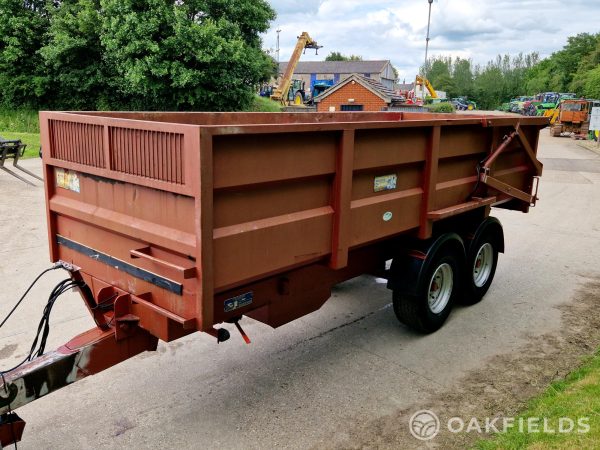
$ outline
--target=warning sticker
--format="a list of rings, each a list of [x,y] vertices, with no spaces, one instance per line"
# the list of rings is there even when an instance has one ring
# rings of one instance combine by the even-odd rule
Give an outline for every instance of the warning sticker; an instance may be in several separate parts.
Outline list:
[[[56,186],[61,188],[75,192],[80,194],[80,186],[79,177],[77,173],[73,171],[66,170],[61,168],[55,168],[56,180]]]
[[[396,189],[397,185],[397,174],[389,175],[384,176],[376,177],[374,183],[374,191],[379,192]]]
[[[247,306],[253,303],[253,292],[249,292],[242,295],[226,300],[224,304],[224,312],[230,312]]]

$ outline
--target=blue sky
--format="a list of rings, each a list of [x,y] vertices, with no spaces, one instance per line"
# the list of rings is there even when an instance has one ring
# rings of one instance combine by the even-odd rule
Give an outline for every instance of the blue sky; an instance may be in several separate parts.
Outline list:
[[[390,59],[400,72],[400,78],[413,78],[424,59],[428,4],[427,0],[268,0],[278,15],[271,28],[263,37],[264,47],[274,49],[276,45],[276,28],[281,29],[281,61],[287,61],[300,33],[305,30],[324,47],[316,57],[312,51],[307,51],[302,60],[321,60],[331,51],[360,55],[365,59]],[[543,58],[563,47],[568,36],[583,32],[600,32],[600,0],[494,0],[435,0],[432,7],[430,55],[444,55],[472,58],[475,64],[484,64],[498,54],[538,51]]]

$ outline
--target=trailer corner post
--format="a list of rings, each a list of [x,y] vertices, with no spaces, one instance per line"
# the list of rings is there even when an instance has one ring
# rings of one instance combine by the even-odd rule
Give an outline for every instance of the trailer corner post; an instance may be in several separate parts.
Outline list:
[[[213,165],[213,134],[206,129],[198,131],[198,140],[190,147],[196,149],[194,159],[196,166],[194,170],[198,175],[194,183],[196,224],[197,233],[196,252],[196,262],[198,269],[200,288],[197,293],[197,311],[199,315],[199,330],[204,331],[211,331],[213,326],[214,312],[214,258],[213,254],[214,242],[214,230],[213,211],[214,195],[213,190],[214,186]]]

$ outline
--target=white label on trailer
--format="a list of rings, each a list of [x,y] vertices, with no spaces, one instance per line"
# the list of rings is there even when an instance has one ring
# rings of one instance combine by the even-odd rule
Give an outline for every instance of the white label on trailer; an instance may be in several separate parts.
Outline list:
[[[374,191],[379,192],[396,189],[397,185],[397,174],[393,174],[384,176],[376,177],[374,181]]]
[[[597,131],[595,130],[600,130],[600,107],[593,107],[592,110],[589,129],[592,130]]]
[[[78,175],[76,172],[67,170],[60,168],[55,168],[56,182],[56,186],[61,188],[75,192],[80,194],[80,184]]]

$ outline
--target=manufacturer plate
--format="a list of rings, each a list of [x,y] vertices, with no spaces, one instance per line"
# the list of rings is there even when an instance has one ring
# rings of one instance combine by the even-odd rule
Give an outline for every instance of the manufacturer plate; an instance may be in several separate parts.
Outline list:
[[[379,192],[396,189],[397,185],[397,174],[389,175],[384,176],[376,177],[374,181],[374,191]]]
[[[80,194],[80,186],[79,177],[76,172],[58,168],[55,169],[56,181],[56,186],[61,188],[75,192]]]
[[[227,313],[250,305],[253,301],[253,292],[249,292],[242,295],[226,300],[224,304],[224,312]]]

